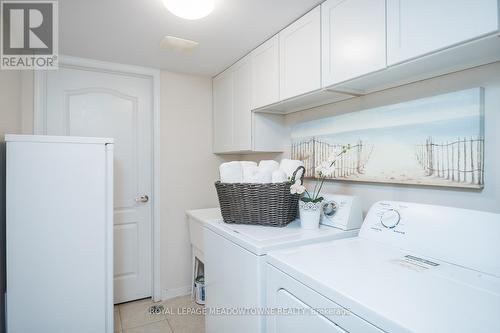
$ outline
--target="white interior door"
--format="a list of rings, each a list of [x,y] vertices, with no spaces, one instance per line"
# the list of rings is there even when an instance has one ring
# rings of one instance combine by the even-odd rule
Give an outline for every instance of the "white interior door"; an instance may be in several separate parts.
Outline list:
[[[46,108],[43,127],[46,134],[53,135],[108,137],[115,139],[114,177],[114,302],[118,303],[151,296],[152,292],[152,205],[146,198],[152,196],[152,130],[153,90],[150,78],[72,68],[61,68],[60,70],[47,72],[46,91]]]

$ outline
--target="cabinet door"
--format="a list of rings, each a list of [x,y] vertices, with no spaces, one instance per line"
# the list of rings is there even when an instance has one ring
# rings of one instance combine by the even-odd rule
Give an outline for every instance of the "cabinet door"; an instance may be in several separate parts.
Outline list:
[[[498,30],[498,0],[467,1],[445,0],[387,0],[387,47],[388,65],[394,64],[463,42]]]
[[[279,309],[296,310],[300,314],[289,316],[276,316],[276,329],[275,333],[293,333],[314,332],[318,333],[322,332],[339,333],[346,333],[346,331],[331,321],[290,293],[284,289],[281,289],[276,292],[276,301]]]
[[[278,35],[276,35],[251,52],[252,70],[252,109],[258,108],[275,103],[279,101],[279,40]]]
[[[227,70],[213,79],[213,110],[214,152],[230,152],[233,148],[233,79],[231,70]]]
[[[320,15],[320,5],[283,30],[279,33],[280,49],[280,99],[283,100],[316,90],[321,87],[321,38]]]
[[[234,128],[233,137],[233,142],[234,150],[242,151],[252,149],[252,122],[251,99],[251,89],[252,77],[250,56],[247,56],[231,67],[233,74],[233,124]]]
[[[382,69],[386,67],[386,35],[385,0],[328,0],[321,5],[322,19],[322,83],[324,87]]]
[[[206,228],[204,229],[205,254],[206,309],[227,309],[258,308],[263,305],[263,294],[261,280],[263,275],[261,262],[259,257],[226,238]],[[249,333],[262,332],[264,316],[244,314],[218,315],[214,312],[208,311],[205,318],[206,332],[219,333],[223,332],[232,333]]]

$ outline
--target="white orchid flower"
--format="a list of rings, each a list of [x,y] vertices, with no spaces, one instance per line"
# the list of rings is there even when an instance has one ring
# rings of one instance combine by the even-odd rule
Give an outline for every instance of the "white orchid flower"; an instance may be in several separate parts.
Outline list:
[[[295,185],[296,192],[297,194],[301,194],[305,192],[306,189],[305,186],[303,186],[300,179],[297,179],[295,182],[294,187]]]
[[[326,171],[323,165],[324,164],[319,164],[315,169],[317,174],[320,176],[322,176],[325,171]]]
[[[327,161],[324,161],[316,167],[316,173],[321,177],[325,176],[326,177],[331,176],[334,172],[336,167]]]
[[[301,185],[298,185],[298,186],[296,190],[297,194],[302,194],[304,193],[306,189],[305,186]]]
[[[290,193],[293,194],[300,194],[304,193],[306,189],[305,186],[301,185],[300,182],[301,181],[298,181],[291,185],[290,189]]]

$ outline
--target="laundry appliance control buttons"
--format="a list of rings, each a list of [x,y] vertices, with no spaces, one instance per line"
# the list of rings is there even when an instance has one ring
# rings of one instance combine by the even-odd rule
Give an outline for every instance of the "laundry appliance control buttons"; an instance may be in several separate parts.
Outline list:
[[[400,214],[397,210],[391,209],[382,213],[381,218],[381,223],[385,228],[389,228],[391,229],[395,227],[399,224],[401,218]]]

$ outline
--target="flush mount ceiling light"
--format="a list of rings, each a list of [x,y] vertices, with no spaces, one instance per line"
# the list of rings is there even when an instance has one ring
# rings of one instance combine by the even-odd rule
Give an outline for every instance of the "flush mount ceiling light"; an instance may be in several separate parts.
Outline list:
[[[213,11],[214,7],[214,0],[163,0],[164,5],[170,12],[179,17],[190,20],[194,20],[202,18],[208,15]]]
[[[199,43],[191,40],[176,37],[170,36],[165,36],[160,43],[160,47],[163,49],[172,49],[187,52],[191,51],[199,45]]]

